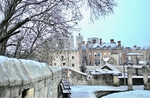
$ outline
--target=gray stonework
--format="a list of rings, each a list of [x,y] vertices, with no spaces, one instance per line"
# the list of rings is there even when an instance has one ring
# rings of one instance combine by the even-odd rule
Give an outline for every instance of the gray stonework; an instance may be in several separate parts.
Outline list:
[[[12,58],[8,58],[3,56],[0,56],[0,98],[58,98],[58,95],[59,97],[61,93],[58,91],[60,91],[59,84],[62,78],[69,79],[72,85],[113,85],[113,75],[111,74],[88,74],[80,72],[77,71],[67,67],[53,67],[48,65],[44,63],[40,63],[35,61],[19,59]],[[68,76],[69,74],[69,78]]]
[[[76,71],[77,70],[69,69],[71,72],[70,78],[69,79],[72,85],[108,85],[113,86],[113,74],[98,74],[100,73],[94,74],[88,74]],[[68,69],[64,68],[64,70],[62,67],[62,73],[64,77],[66,77],[65,74],[66,76],[65,72],[66,73]]]
[[[133,90],[133,87],[132,82],[133,84],[132,79],[132,66],[129,65],[127,68],[128,76],[128,90]]]
[[[143,71],[143,75],[144,87],[145,90],[150,90],[150,84],[148,80],[149,70],[148,66],[147,65],[143,65],[142,67]]]
[[[61,68],[55,67],[50,67],[46,64],[44,63],[40,63],[35,61],[19,59],[7,58],[3,56],[0,56],[0,98],[20,98],[24,97],[25,98],[57,98],[58,96],[58,86],[61,79]]]

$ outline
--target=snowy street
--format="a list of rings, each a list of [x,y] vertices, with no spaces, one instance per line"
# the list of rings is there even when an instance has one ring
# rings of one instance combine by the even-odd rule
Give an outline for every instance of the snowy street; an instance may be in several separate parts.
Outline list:
[[[80,85],[75,85],[77,86],[71,86],[71,98],[96,98],[95,94],[93,93],[96,91],[123,91],[127,90],[127,86],[114,87],[112,86],[102,86],[96,85],[98,86],[93,85],[95,86]],[[110,95],[110,94],[102,98],[134,98],[132,97],[137,98],[149,98],[150,94],[150,91],[144,90],[143,91],[143,86],[134,86],[133,89],[134,89],[133,91],[118,93],[114,94],[116,93]]]

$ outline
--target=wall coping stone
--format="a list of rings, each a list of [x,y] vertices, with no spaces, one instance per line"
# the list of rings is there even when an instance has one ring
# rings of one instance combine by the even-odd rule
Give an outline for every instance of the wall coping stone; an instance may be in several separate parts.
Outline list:
[[[50,77],[52,74],[51,70],[49,68],[48,64],[44,63],[37,62],[37,61],[21,59],[12,58],[8,58],[4,56],[0,56],[0,86],[13,86],[18,85],[27,84],[42,80],[43,79]],[[59,69],[58,67],[57,69]]]

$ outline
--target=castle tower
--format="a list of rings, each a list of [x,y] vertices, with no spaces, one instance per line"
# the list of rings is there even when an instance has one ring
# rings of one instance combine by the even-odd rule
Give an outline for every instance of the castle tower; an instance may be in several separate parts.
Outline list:
[[[78,45],[83,41],[83,37],[84,36],[80,35],[80,32],[78,36],[76,36],[76,46],[78,49]]]
[[[69,44],[70,42],[69,48],[72,49],[74,48],[74,39],[73,35],[71,35],[68,40]]]

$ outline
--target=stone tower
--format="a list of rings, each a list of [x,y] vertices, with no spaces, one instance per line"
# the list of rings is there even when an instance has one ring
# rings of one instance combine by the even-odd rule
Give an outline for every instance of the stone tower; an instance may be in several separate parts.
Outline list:
[[[80,35],[80,32],[78,36],[76,36],[76,46],[78,49],[78,45],[83,41],[83,37],[84,36]]]
[[[73,35],[71,35],[68,40],[69,44],[70,42],[69,49],[73,49],[74,47],[74,39]]]

